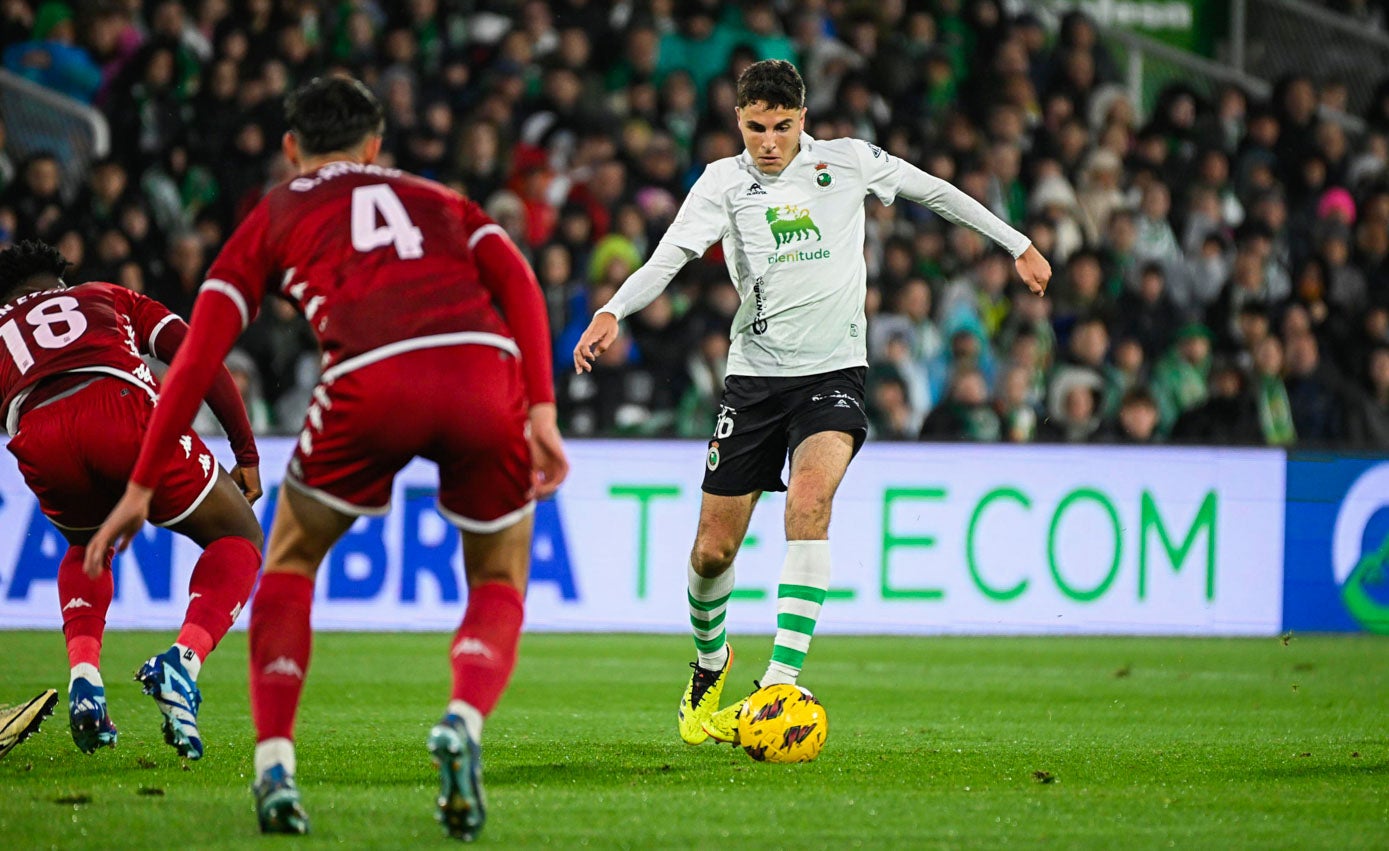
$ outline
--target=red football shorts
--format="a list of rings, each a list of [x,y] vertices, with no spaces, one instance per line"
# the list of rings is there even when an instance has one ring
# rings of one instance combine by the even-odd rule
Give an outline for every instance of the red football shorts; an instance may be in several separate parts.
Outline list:
[[[72,394],[22,414],[17,435],[8,444],[30,489],[34,492],[45,515],[59,528],[84,531],[98,528],[126,490],[154,405],[147,392],[129,382],[113,377],[100,377]],[[157,525],[175,525],[192,513],[211,490],[218,474],[218,463],[198,436],[190,431],[169,454],[169,462],[151,503],[150,520]]]
[[[345,514],[376,515],[387,513],[395,474],[417,455],[439,465],[439,508],[444,517],[464,531],[486,533],[509,527],[533,510],[530,452],[526,436],[528,413],[518,360],[509,352],[486,344],[466,344],[417,349],[372,362],[319,383],[285,481],[300,491]]]

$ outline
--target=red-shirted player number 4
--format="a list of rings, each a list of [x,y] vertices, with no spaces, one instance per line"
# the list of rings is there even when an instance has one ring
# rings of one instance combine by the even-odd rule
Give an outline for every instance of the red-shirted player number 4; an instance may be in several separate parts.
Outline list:
[[[352,245],[359,252],[368,252],[393,243],[400,259],[415,259],[423,256],[423,238],[421,230],[413,224],[404,206],[389,184],[376,184],[356,187],[352,192],[351,224]],[[378,225],[378,214],[384,223]]]
[[[88,323],[80,311],[78,300],[70,296],[59,296],[43,302],[31,309],[24,318],[34,329],[32,335],[34,342],[46,349],[56,349],[64,347],[78,338],[86,331]],[[21,374],[26,373],[36,362],[14,318],[0,326],[0,335]],[[54,326],[59,324],[68,326],[62,334],[55,333]]]

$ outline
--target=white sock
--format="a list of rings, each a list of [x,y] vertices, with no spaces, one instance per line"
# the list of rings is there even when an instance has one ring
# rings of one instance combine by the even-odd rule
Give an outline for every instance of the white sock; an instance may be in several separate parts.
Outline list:
[[[480,742],[485,717],[476,708],[464,701],[455,699],[450,701],[447,708],[447,714],[458,716],[463,720],[465,731],[474,742]]]
[[[687,573],[689,610],[699,666],[708,670],[722,670],[727,661],[728,653],[724,623],[728,601],[734,586],[734,571],[732,567],[717,577],[707,578],[699,575],[690,564]]]
[[[831,569],[830,545],[827,540],[789,540],[778,589],[777,628],[771,662],[760,682],[762,686],[782,683],[795,684],[804,662],[829,584]]]
[[[178,651],[185,669],[193,680],[196,681],[200,673],[202,663],[202,659],[190,648],[176,642],[173,646]]]
[[[287,773],[292,777],[296,772],[296,762],[294,746],[292,740],[285,738],[270,738],[257,743],[255,750],[254,763],[255,773],[258,778],[275,765],[282,765]]]
[[[99,671],[95,666],[89,663],[80,663],[71,667],[69,686],[69,692],[74,681],[80,678],[86,680],[92,685],[98,687],[105,687]]]

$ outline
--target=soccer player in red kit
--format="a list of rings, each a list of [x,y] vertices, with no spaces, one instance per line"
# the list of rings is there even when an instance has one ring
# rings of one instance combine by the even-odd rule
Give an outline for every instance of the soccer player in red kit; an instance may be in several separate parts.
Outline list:
[[[122,493],[136,460],[158,387],[142,354],[170,362],[186,335],[188,326],[157,302],[111,283],[90,283],[67,288],[61,277],[68,263],[55,248],[39,242],[23,242],[0,253],[0,407],[10,439],[8,446],[45,514],[70,544],[60,563],[57,580],[71,673],[69,688],[70,725],[76,745],[87,754],[116,743],[117,730],[109,717],[99,665],[106,615],[114,592],[108,547],[95,547],[91,574],[83,570],[88,541]],[[197,434],[182,430],[157,460],[160,482],[151,499],[150,519],[192,539],[205,550],[192,571],[188,611],[174,646],[144,663],[136,677],[162,710],[165,740],[190,760],[204,754],[197,718],[201,698],[196,681],[204,660],[232,625],[252,590],[260,564],[263,533],[248,503],[260,495],[257,449],[241,398],[228,371],[214,368],[208,400],[228,435],[238,464],[231,474],[221,470]]]
[[[442,721],[430,733],[427,745],[440,766],[439,818],[452,836],[471,840],[485,821],[479,742],[484,719],[501,696],[515,663],[531,547],[534,499],[552,494],[568,471],[555,419],[546,311],[535,276],[503,230],[470,201],[436,183],[373,164],[381,148],[384,115],[378,102],[359,81],[335,77],[314,79],[287,98],[284,149],[300,175],[270,191],[233,233],[209,272],[194,308],[187,351],[174,362],[126,494],[96,537],[96,544],[124,546],[143,518],[160,477],[157,465],[194,414],[197,399],[233,342],[253,317],[271,284],[299,305],[319,339],[323,368],[271,529],[265,571],[251,608],[249,688],[256,731],[256,807],[262,831],[302,833],[309,827],[294,782],[293,724],[310,656],[310,611],[315,573],[329,548],[360,516],[387,512],[394,474],[416,455],[439,463],[439,511],[461,530],[469,599],[451,648],[452,694]]]

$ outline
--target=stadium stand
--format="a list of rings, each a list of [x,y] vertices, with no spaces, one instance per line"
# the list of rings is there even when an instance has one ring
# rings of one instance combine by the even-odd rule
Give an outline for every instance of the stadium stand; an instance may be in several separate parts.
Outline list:
[[[1234,84],[1210,91],[1173,81],[1141,110],[1090,19],[1070,12],[1057,25],[991,0],[915,2],[545,2],[232,0],[40,3],[18,0],[0,5],[0,42],[6,71],[104,116],[110,147],[95,147],[92,128],[36,149],[11,84],[0,132],[0,245],[35,236],[57,243],[74,265],[70,280],[107,279],[155,296],[186,317],[203,272],[232,227],[290,167],[279,152],[282,95],[318,73],[353,73],[372,86],[388,109],[386,162],[445,182],[483,203],[534,263],[551,311],[563,427],[568,435],[708,435],[737,301],[716,248],[636,317],[590,375],[573,376],[568,354],[593,312],[649,253],[705,162],[739,152],[732,83],[747,63],[767,57],[796,60],[807,80],[813,137],[861,136],[950,180],[1031,236],[1057,271],[1047,298],[1030,298],[1011,281],[1010,264],[976,236],[913,206],[868,202],[871,419],[878,439],[1236,443],[1374,448],[1389,447],[1389,79],[1353,123],[1324,120],[1322,107],[1344,107],[1344,81],[1292,73],[1277,80],[1266,100]],[[263,430],[295,432],[317,376],[311,334],[291,308],[276,299],[246,335],[230,363]],[[1383,28],[1382,4],[1338,2],[1344,8]]]

